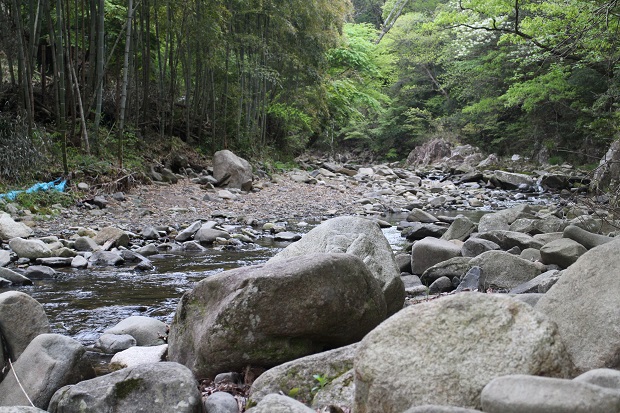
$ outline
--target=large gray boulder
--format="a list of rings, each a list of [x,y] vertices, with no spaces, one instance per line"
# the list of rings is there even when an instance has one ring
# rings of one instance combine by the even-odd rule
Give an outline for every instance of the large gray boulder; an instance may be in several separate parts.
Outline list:
[[[573,366],[555,325],[528,305],[508,297],[470,292],[449,296],[403,309],[368,334],[360,343],[355,360],[355,401],[353,411],[360,413],[402,412],[411,407],[429,404],[448,405],[480,409],[480,393],[486,384],[494,378],[509,374],[542,374],[555,377],[571,377]]]
[[[113,327],[104,331],[105,334],[126,335],[132,336],[136,341],[136,346],[157,346],[165,343],[163,339],[166,335],[168,328],[164,322],[150,317],[140,316],[132,316],[123,320]]]
[[[0,213],[0,240],[8,240],[17,237],[26,238],[32,236],[34,232],[32,229],[23,223],[14,221],[8,214],[4,214]]]
[[[169,359],[186,365],[200,377],[208,377],[225,371],[238,371],[248,365],[266,367],[272,367],[294,359],[358,341],[386,317],[385,301],[379,284],[362,261],[352,254],[311,254],[228,271],[202,279],[191,292],[185,294],[180,302],[168,336]]]
[[[465,257],[457,257],[444,261],[443,261],[430,267],[424,271],[420,277],[420,280],[424,285],[429,286],[435,281],[443,277],[447,277],[451,279],[455,277],[461,278],[471,269],[470,260],[472,259]]]
[[[564,238],[569,238],[577,242],[582,245],[587,249],[591,249],[597,246],[610,242],[614,240],[614,238],[598,234],[593,233],[585,230],[575,225],[569,225],[564,229],[563,234]]]
[[[9,373],[0,384],[0,406],[31,405],[22,391],[22,387],[28,391],[28,395],[34,405],[39,408],[46,409],[54,393],[63,386],[76,383],[95,376],[91,366],[86,363],[84,358],[85,350],[83,346],[75,340],[68,337],[56,334],[41,334],[34,338],[20,357],[13,365],[16,376],[19,377],[19,383],[15,380],[15,375]]]
[[[206,413],[239,413],[239,407],[237,401],[233,395],[229,393],[222,391],[216,391],[208,396],[204,403],[204,410],[206,410]]]
[[[53,413],[112,412],[135,413],[143,412],[156,413],[200,413],[202,409],[202,403],[201,394],[196,385],[196,380],[189,369],[176,363],[164,362],[155,364],[146,364],[124,369],[70,386],[63,387],[55,393],[48,410]]]
[[[576,241],[568,238],[563,238],[544,245],[540,250],[541,260],[544,264],[555,264],[563,268],[566,268],[573,264],[582,255],[588,250],[585,247]]]
[[[353,368],[353,361],[357,347],[357,343],[344,347],[308,356],[285,363],[268,370],[257,378],[252,385],[249,398],[254,402],[258,402],[271,393],[290,394],[293,389],[297,400],[310,401],[313,397],[313,388],[318,386],[315,376],[317,375],[330,382],[346,373]]]
[[[521,250],[531,248],[539,249],[543,246],[542,242],[525,233],[510,231],[494,230],[478,234],[479,238],[491,241],[499,245],[503,250],[508,250],[514,247],[520,248]]]
[[[192,239],[195,233],[200,230],[203,225],[202,221],[199,220],[194,222],[187,227],[182,230],[176,235],[175,240],[179,242],[184,242]]]
[[[488,176],[484,176],[485,180],[490,180],[494,185],[499,186],[505,189],[518,189],[525,188],[529,189],[535,185],[535,181],[531,176],[523,174],[497,170]]]
[[[0,267],[4,267],[10,263],[11,261],[11,255],[10,251],[4,250],[0,250]]]
[[[521,218],[514,221],[509,227],[510,231],[527,233],[532,235],[555,232],[561,232],[569,225],[567,221],[554,216],[550,216],[543,219]]]
[[[298,401],[286,396],[277,394],[270,394],[263,399],[258,405],[246,411],[249,413],[316,413],[316,410],[310,408]]]
[[[483,215],[480,219],[478,225],[478,231],[481,233],[487,232],[493,230],[509,230],[512,223],[520,218],[534,218],[532,207],[526,204],[523,204],[516,207],[496,212]]]
[[[130,239],[128,234],[124,231],[118,228],[114,227],[104,227],[98,232],[94,238],[94,241],[99,245],[105,246],[128,247]]]
[[[447,231],[441,236],[441,239],[448,240],[457,240],[464,241],[474,232],[476,228],[476,224],[468,218],[459,214],[451,224]]]
[[[479,255],[486,251],[499,250],[502,248],[495,242],[479,238],[470,238],[464,242],[461,252],[464,257],[474,257]]]
[[[471,259],[470,265],[480,267],[482,275],[478,289],[483,292],[489,289],[496,291],[508,291],[520,285],[533,279],[541,274],[541,269],[534,263],[527,260],[503,251],[489,251]]]
[[[0,267],[0,278],[4,279],[8,281],[14,285],[33,285],[33,281],[21,274],[14,271],[8,268]]]
[[[483,411],[487,413],[569,413],[591,413],[616,412],[620,411],[620,392],[611,390],[591,384],[577,381],[546,377],[538,377],[518,374],[495,378],[484,388],[481,395]]]
[[[573,380],[577,381],[584,382],[607,388],[616,390],[620,390],[620,371],[613,369],[602,368],[598,369],[591,370],[580,375]]]
[[[328,220],[311,230],[300,240],[288,246],[268,261],[276,262],[281,260],[313,253],[346,253],[354,255],[360,258],[370,270],[373,277],[379,281],[384,293],[388,315],[392,314],[402,309],[405,297],[404,287],[400,276],[400,272],[391,247],[376,221],[359,217],[345,216]]]
[[[618,351],[620,347],[620,329],[614,327],[614,320],[618,320],[620,305],[620,276],[620,257],[618,253],[620,246],[620,239],[592,249],[583,255],[572,265],[563,272],[562,276],[537,304],[535,308],[555,322],[577,368],[582,372],[597,368],[620,368],[620,357]]]
[[[213,157],[213,176],[218,181],[219,185],[248,191],[252,190],[252,182],[253,176],[252,171],[252,167],[248,161],[236,155],[232,152],[228,150],[223,150],[215,153]]]
[[[413,244],[411,255],[412,268],[413,274],[422,274],[429,268],[439,263],[461,255],[461,247],[449,241],[431,237],[427,237]]]
[[[53,254],[51,249],[42,241],[37,239],[29,240],[18,237],[9,240],[9,246],[18,257],[32,259],[51,257]]]
[[[16,291],[9,291],[0,294],[0,330],[9,353],[7,356],[11,358],[12,361],[16,361],[34,338],[40,334],[50,333],[50,327],[48,318],[41,304],[25,293]]]

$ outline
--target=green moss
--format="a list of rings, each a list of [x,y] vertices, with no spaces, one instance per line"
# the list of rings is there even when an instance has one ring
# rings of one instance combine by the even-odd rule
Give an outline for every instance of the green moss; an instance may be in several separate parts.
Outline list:
[[[139,388],[143,381],[143,379],[139,378],[130,378],[121,382],[120,382],[115,385],[114,392],[117,398],[121,400],[124,399],[137,389]]]

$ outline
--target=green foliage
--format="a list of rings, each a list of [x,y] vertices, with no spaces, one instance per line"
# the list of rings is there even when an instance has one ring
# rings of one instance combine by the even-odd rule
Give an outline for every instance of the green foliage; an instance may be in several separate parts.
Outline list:
[[[316,374],[312,376],[316,383],[316,385],[311,389],[311,393],[315,393],[322,389],[328,384],[332,381],[331,380],[324,376],[319,374]]]
[[[49,214],[53,215],[57,212],[54,207],[55,205],[59,205],[63,207],[67,207],[72,205],[76,202],[72,195],[54,190],[50,190],[48,191],[41,191],[30,193],[23,192],[18,194],[15,200],[23,209],[27,209],[34,213]]]

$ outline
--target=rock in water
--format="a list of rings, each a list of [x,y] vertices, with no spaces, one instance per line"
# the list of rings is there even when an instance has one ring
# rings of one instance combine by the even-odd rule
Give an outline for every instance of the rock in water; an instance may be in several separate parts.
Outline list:
[[[557,323],[560,333],[577,368],[582,372],[597,368],[620,368],[620,330],[616,325],[619,318],[620,300],[620,276],[620,257],[618,253],[620,246],[620,240],[615,240],[594,248],[581,256],[577,261],[564,271],[558,282],[550,289],[538,303],[535,308]]]
[[[240,370],[248,365],[270,367],[304,356],[358,341],[386,317],[385,301],[379,284],[361,260],[350,254],[311,254],[256,266],[239,268],[208,277],[198,283],[195,288],[181,299],[169,333],[169,359],[186,365],[200,377],[211,377],[218,373]]]
[[[252,167],[248,161],[239,157],[229,150],[223,150],[215,153],[213,157],[213,175],[220,185],[243,190],[249,192],[252,188],[252,182],[253,176],[252,171]]]
[[[388,315],[392,314],[402,309],[405,297],[404,286],[400,277],[400,272],[390,245],[376,222],[365,218],[346,216],[332,219],[324,222],[310,231],[300,240],[290,245],[271,259],[269,263],[314,253],[346,253],[354,255],[360,258],[370,270],[374,278],[380,282],[385,296]]]
[[[70,386],[63,387],[55,393],[49,408],[50,412],[76,413],[87,412],[112,412],[135,413],[143,412],[156,413],[200,413],[202,409],[201,395],[196,385],[196,381],[190,370],[176,363],[163,362],[154,364],[146,364],[128,368]]]
[[[13,361],[17,360],[33,339],[38,335],[51,332],[49,322],[42,305],[34,299],[25,293],[14,291],[9,291],[4,293],[0,294],[0,330],[9,353],[8,355]]]
[[[0,239],[7,240],[17,237],[27,238],[33,235],[34,231],[29,227],[23,223],[14,221],[8,214],[0,213]]]
[[[400,413],[411,407],[428,404],[450,405],[471,408],[480,408],[480,391],[493,378],[509,374],[535,374],[567,378],[573,373],[573,366],[555,325],[528,305],[511,298],[471,292],[454,295],[403,309],[368,334],[361,342],[355,360],[355,399],[353,411],[360,413]]]

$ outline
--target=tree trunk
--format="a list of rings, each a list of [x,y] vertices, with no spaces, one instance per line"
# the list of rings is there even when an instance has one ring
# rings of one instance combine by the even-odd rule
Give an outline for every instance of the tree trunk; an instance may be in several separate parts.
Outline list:
[[[125,49],[124,53],[123,74],[120,105],[118,136],[118,155],[119,167],[123,169],[124,146],[124,138],[125,114],[127,99],[128,73],[129,71],[129,59],[131,42],[133,7],[133,0],[128,0],[128,8]]]

